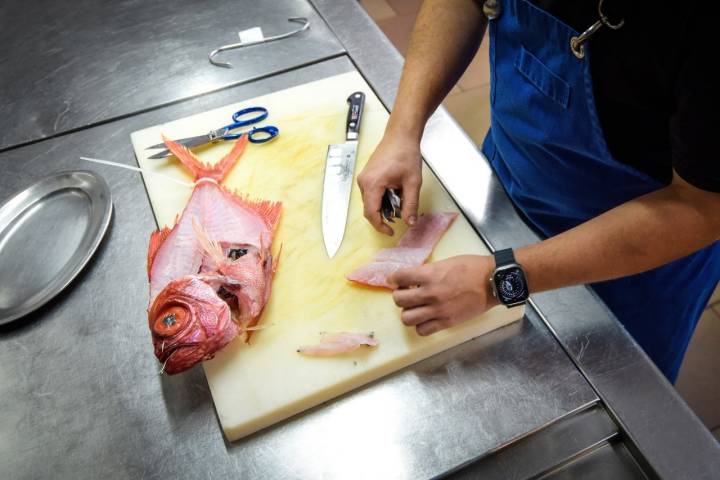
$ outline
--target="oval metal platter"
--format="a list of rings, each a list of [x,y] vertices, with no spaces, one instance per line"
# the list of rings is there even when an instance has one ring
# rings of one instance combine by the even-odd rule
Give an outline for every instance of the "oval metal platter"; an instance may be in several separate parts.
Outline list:
[[[42,179],[16,194],[0,208],[0,325],[13,321],[39,308],[61,292],[82,270],[96,251],[108,227],[112,213],[112,202],[110,190],[104,179],[91,171],[69,171],[55,174]]]

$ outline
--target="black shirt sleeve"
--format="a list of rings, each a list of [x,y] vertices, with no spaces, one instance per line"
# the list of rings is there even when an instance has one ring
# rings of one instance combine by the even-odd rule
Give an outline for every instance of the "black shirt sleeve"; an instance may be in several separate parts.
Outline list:
[[[717,26],[712,24],[718,19],[715,15],[698,8],[690,17],[683,29],[684,40],[675,87],[675,108],[670,120],[670,135],[673,167],[679,176],[692,185],[704,190],[720,193],[720,84],[717,74],[711,73],[717,70],[718,55],[713,37]]]

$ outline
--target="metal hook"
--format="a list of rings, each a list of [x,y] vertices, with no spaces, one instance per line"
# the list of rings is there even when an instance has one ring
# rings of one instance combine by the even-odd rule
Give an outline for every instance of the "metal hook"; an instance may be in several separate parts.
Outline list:
[[[624,26],[625,21],[623,18],[619,23],[615,24],[611,23],[608,17],[604,13],[602,8],[605,0],[599,0],[598,7],[598,12],[600,19],[592,25],[579,36],[573,36],[570,41],[571,50],[576,57],[580,59],[584,58],[585,55],[583,42],[585,42],[600,29],[603,25],[613,30],[618,30]]]
[[[615,24],[612,24],[609,19],[604,13],[602,7],[605,0],[600,0],[598,4],[598,13],[600,17],[600,21],[605,25],[611,29],[616,30],[620,29],[624,26],[625,20],[621,19],[619,23]]]
[[[209,57],[210,63],[219,67],[232,68],[232,64],[225,62],[221,62],[214,59],[215,56],[220,53],[226,51],[253,45],[265,43],[290,37],[308,29],[310,25],[310,23],[308,19],[304,17],[295,17],[287,19],[290,22],[300,23],[302,26],[292,31],[278,35],[269,37],[265,37],[259,40],[241,42],[232,44],[224,45],[210,52]]]

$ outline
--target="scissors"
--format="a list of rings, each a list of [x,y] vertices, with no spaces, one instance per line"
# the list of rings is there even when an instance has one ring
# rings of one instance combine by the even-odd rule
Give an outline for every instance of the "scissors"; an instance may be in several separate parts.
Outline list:
[[[175,140],[187,148],[191,148],[211,143],[215,143],[220,141],[237,139],[244,135],[248,135],[248,140],[252,143],[264,143],[273,139],[280,133],[277,127],[269,125],[258,127],[253,127],[249,130],[232,133],[232,130],[262,122],[268,115],[268,110],[263,107],[255,106],[242,109],[234,113],[232,116],[233,123],[212,131],[207,134]],[[172,155],[166,147],[165,143],[159,143],[146,148],[148,150],[162,148],[163,150],[147,158],[154,159],[166,158]],[[241,118],[251,114],[257,114],[247,118]]]

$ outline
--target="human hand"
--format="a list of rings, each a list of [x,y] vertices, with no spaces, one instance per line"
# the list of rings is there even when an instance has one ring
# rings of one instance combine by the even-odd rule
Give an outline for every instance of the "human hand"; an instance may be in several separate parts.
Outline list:
[[[424,337],[472,318],[499,304],[498,300],[492,295],[489,280],[494,268],[494,259],[490,256],[462,255],[412,268],[399,270],[388,277],[389,283],[394,286],[393,301],[402,308],[401,319],[406,326],[415,326],[417,333]]]
[[[402,218],[410,225],[414,224],[417,216],[420,189],[422,181],[422,168],[419,143],[413,140],[396,136],[390,137],[386,135],[376,149],[367,164],[357,178],[357,182],[362,194],[364,206],[364,215],[377,231],[389,235],[393,235],[393,229],[384,222],[380,212],[382,199],[386,189],[402,189]]]

